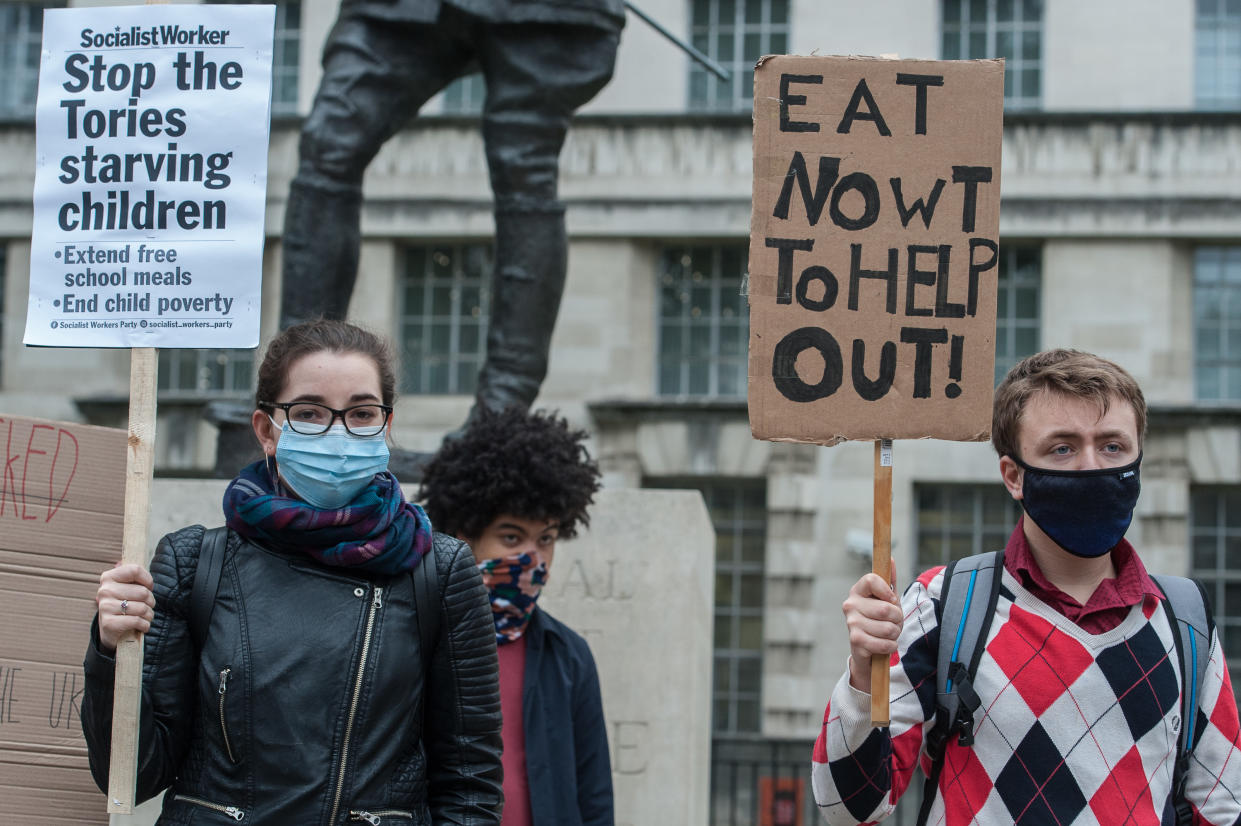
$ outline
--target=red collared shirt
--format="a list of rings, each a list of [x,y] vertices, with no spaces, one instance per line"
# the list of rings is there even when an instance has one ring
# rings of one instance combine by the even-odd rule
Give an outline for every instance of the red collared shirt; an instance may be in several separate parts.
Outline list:
[[[1104,579],[1084,605],[1055,586],[1042,573],[1030,549],[1023,530],[1023,524],[1020,520],[1005,546],[1005,569],[1038,599],[1059,612],[1086,631],[1093,634],[1103,633],[1117,627],[1129,613],[1132,606],[1140,604],[1148,594],[1159,599],[1161,592],[1150,577],[1132,545],[1124,539],[1111,551],[1112,561],[1117,573],[1116,577]]]
[[[502,754],[504,805],[501,826],[532,826],[532,819],[524,737],[523,704],[527,638],[524,634],[517,639],[498,646],[499,681],[502,717],[502,730],[503,750]]]

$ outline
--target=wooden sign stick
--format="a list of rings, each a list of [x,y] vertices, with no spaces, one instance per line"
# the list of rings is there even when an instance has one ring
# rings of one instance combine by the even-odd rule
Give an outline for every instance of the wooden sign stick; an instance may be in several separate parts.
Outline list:
[[[147,564],[147,540],[156,420],[157,352],[155,348],[132,348],[124,519],[121,563]],[[143,660],[143,636],[136,633],[120,640],[115,655],[114,698],[108,795],[108,813],[131,814],[135,800],[136,771]]]
[[[873,541],[872,571],[891,584],[891,516],[892,494],[892,439],[875,440],[874,466]],[[871,720],[874,727],[888,726],[890,721],[889,692],[890,658],[885,655],[873,655],[871,663]]]
[[[131,348],[131,366],[125,500],[121,562],[146,565],[150,499],[156,424],[157,352],[155,348]],[[113,719],[109,770],[108,813],[113,814],[131,814],[135,804],[136,776],[143,661],[143,636],[136,633],[119,641],[115,659]],[[146,0],[146,5],[163,5],[168,0]]]

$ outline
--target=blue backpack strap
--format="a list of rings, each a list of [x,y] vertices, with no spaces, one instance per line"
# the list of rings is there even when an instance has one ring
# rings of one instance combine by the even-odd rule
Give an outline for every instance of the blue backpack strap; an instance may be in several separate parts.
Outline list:
[[[1184,794],[1190,755],[1195,745],[1198,712],[1201,688],[1205,679],[1214,624],[1205,590],[1196,580],[1170,575],[1153,575],[1152,577],[1165,596],[1162,603],[1170,624],[1174,630],[1174,640],[1182,675],[1181,698],[1181,725],[1173,781],[1174,802],[1178,824],[1192,823],[1192,811]]]
[[[973,687],[973,678],[977,671],[996,606],[1002,578],[1004,554],[1001,550],[979,554],[949,563],[946,569],[936,610],[939,636],[936,682],[936,713],[934,725],[927,737],[927,752],[932,761],[932,771],[927,775],[918,822],[919,826],[926,824],[933,804],[948,742],[955,734],[963,747],[973,744],[974,713],[982,702]]]

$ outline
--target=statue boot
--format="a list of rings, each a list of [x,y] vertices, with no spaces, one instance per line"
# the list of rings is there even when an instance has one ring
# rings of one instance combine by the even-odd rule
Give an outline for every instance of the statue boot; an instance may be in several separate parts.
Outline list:
[[[497,411],[513,406],[530,408],[547,373],[551,340],[566,280],[567,264],[567,242],[563,207],[556,205],[544,210],[497,210],[490,311],[485,362],[480,371],[475,402],[465,427],[476,417],[480,407]]]
[[[359,225],[362,201],[360,187],[337,184],[319,175],[311,183],[299,176],[291,185],[286,207],[282,252],[283,272],[280,329],[321,317],[338,320],[346,318],[357,275],[360,245]]]

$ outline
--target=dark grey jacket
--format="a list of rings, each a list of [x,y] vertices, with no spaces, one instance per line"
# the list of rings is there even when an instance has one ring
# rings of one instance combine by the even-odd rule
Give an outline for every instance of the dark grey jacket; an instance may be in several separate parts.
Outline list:
[[[348,823],[496,825],[501,810],[500,716],[493,620],[484,588],[467,545],[437,533],[434,543],[441,597],[439,635],[428,673],[424,673],[411,575],[370,577],[353,569],[326,567],[307,557],[277,554],[230,534],[217,599],[203,652],[197,655],[186,618],[203,529],[195,525],[163,538],[150,567],[155,582],[156,616],[145,645],[136,797],[143,801],[168,788],[159,824],[217,824],[233,822],[335,826]],[[99,651],[97,626],[85,659],[86,685],[81,707],[92,772],[102,790],[107,786],[114,661]],[[419,711],[427,703],[425,731]]]

